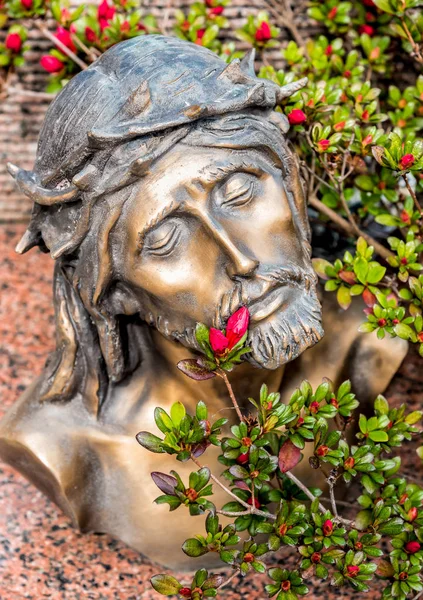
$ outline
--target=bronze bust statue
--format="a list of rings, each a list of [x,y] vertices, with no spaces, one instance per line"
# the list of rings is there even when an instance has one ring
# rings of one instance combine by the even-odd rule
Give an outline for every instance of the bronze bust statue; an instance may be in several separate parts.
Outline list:
[[[257,392],[264,381],[272,389],[288,394],[304,377],[317,384],[324,375],[337,382],[349,376],[362,400],[383,391],[404,355],[405,345],[399,338],[378,348],[374,337],[357,334],[357,308],[350,309],[347,320],[334,306],[323,305],[324,325],[328,335],[313,350],[307,350],[322,338],[321,309],[311,262],[310,230],[298,164],[287,142],[288,119],[274,109],[304,84],[304,80],[282,87],[255,76],[251,54],[228,65],[209,50],[175,38],[150,35],[119,43],[70,81],[50,106],[39,139],[35,168],[28,172],[9,164],[11,174],[34,203],[31,222],[16,251],[23,253],[36,245],[55,260],[54,293],[57,345],[40,377],[22,396],[0,424],[0,454],[57,503],[81,529],[108,532],[142,552],[148,547],[148,556],[171,567],[193,567],[180,550],[181,543],[195,531],[188,515],[175,516],[165,507],[151,504],[159,492],[149,476],[152,470],[167,472],[176,466],[170,457],[143,452],[134,438],[139,430],[154,431],[153,407],[167,408],[178,399],[190,410],[201,397],[206,399],[211,412],[229,410],[225,391],[217,378],[198,384],[181,375],[175,364],[197,350],[193,329],[198,321],[221,328],[230,314],[244,304],[251,310],[250,354],[231,379],[240,399]],[[183,478],[192,466],[177,465]],[[390,361],[381,361],[381,352],[390,352]],[[168,535],[157,536],[157,523]]]

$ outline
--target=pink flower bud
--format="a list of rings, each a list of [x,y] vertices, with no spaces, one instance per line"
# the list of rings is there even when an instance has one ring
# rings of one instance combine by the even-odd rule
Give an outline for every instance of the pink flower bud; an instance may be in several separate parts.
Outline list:
[[[213,16],[221,15],[223,12],[224,11],[224,7],[222,6],[217,6],[213,8],[209,11],[209,13],[212,17]]]
[[[322,527],[323,534],[326,536],[330,536],[332,534],[333,530],[333,522],[329,519],[325,521]]]
[[[407,514],[407,516],[408,520],[412,522],[413,521],[417,518],[418,514],[418,509],[415,507],[411,507]]]
[[[408,554],[414,554],[418,552],[421,548],[421,546],[419,542],[417,541],[410,541],[405,544],[404,548]]]
[[[76,48],[71,38],[71,36],[70,32],[63,27],[59,26],[54,34],[57,39],[65,46],[74,52],[76,51]]]
[[[271,30],[269,24],[265,21],[263,21],[258,28],[255,34],[255,39],[260,42],[265,42],[272,38]]]
[[[350,577],[355,577],[358,575],[359,571],[359,566],[355,565],[350,565],[348,566],[347,567],[347,572]]]
[[[321,140],[317,143],[318,149],[321,153],[322,152],[326,151],[329,147],[330,145],[330,141],[326,139],[322,140]]]
[[[21,0],[21,4],[25,10],[29,11],[32,7],[33,5],[33,0]]]
[[[85,36],[88,42],[93,43],[96,41],[97,37],[95,31],[89,27],[86,27],[85,30]]]
[[[288,116],[288,120],[291,125],[299,125],[306,121],[307,118],[305,114],[302,110],[298,109],[295,109],[291,111],[291,112]]]
[[[50,73],[57,73],[61,71],[65,66],[65,64],[53,55],[45,55],[41,57],[40,63],[43,68]]]
[[[15,53],[19,53],[21,49],[22,45],[22,40],[19,34],[15,32],[16,33],[9,33],[6,38],[5,43],[6,48],[12,52]]]
[[[247,307],[240,307],[229,319],[227,325],[226,332],[226,336],[228,341],[228,345],[229,349],[232,349],[244,335],[248,328],[250,316]]]
[[[221,331],[211,327],[210,332],[210,344],[215,355],[220,356],[224,354],[228,347],[228,339]]]
[[[335,5],[328,13],[328,19],[333,20],[335,18],[338,11],[338,7],[336,6]]]
[[[415,158],[413,154],[405,154],[400,160],[399,164],[400,168],[404,170],[409,168],[414,164],[415,160]]]
[[[374,28],[372,26],[365,24],[363,25],[361,25],[358,30],[360,34],[366,34],[370,36],[372,36],[375,32]]]

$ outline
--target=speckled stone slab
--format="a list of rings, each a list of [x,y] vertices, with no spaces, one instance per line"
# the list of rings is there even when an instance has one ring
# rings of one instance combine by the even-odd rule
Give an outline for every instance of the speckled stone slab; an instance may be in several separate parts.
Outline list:
[[[0,463],[0,600],[40,599],[63,600],[154,600],[162,597],[150,589],[149,577],[164,570],[153,564],[141,555],[106,535],[81,534],[72,528],[68,519],[36,489],[8,466]],[[52,295],[51,291],[53,262],[49,257],[34,249],[23,257],[15,254],[13,249],[24,230],[24,225],[0,225],[0,417],[42,370],[45,359],[54,346]],[[423,362],[413,351],[409,356],[392,383],[386,395],[396,405],[406,401],[411,411],[423,406]],[[244,580],[234,579],[221,597],[231,600],[260,600],[266,597],[263,576],[249,575]],[[351,598],[375,600],[380,597],[380,589],[376,581],[370,594],[358,594],[348,590],[336,591],[326,583],[309,581],[311,600],[347,599]],[[415,452],[416,444],[409,444],[403,454],[405,473],[423,482],[423,469]],[[279,557],[279,563],[295,567],[299,559],[288,549]],[[352,489],[349,497],[354,497]]]

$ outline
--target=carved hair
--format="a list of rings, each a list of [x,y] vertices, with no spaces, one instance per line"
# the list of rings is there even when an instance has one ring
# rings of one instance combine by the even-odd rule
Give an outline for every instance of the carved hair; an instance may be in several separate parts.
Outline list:
[[[23,192],[34,201],[31,223],[16,249],[22,253],[37,245],[56,260],[54,283],[57,346],[40,381],[38,392],[41,401],[68,400],[78,395],[91,413],[96,413],[111,383],[119,382],[134,365],[129,366],[122,343],[121,321],[107,303],[107,291],[113,280],[110,246],[111,233],[121,215],[124,205],[139,188],[142,177],[149,172],[152,164],[182,140],[191,145],[257,150],[265,152],[283,172],[285,186],[298,233],[309,248],[306,208],[297,166],[284,136],[288,128],[286,116],[273,110],[282,100],[302,87],[304,80],[280,88],[270,81],[256,79],[252,63],[253,55],[227,65],[211,52],[180,40],[158,36],[146,36],[119,44],[107,52],[91,67],[74,78],[51,105],[40,136],[35,169],[29,172],[9,164],[9,170]],[[183,91],[173,99],[166,97],[165,85],[177,84]],[[153,54],[156,62],[154,78],[144,71],[153,64]],[[99,97],[99,90],[107,91],[113,101]],[[169,56],[173,57],[173,64],[168,68]]]

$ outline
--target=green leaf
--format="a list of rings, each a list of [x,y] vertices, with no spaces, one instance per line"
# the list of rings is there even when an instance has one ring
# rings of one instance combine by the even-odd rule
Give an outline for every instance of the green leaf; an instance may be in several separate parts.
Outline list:
[[[356,260],[354,264],[354,271],[357,277],[362,284],[366,284],[367,282],[367,277],[369,269],[369,265],[366,259],[360,256]]]
[[[366,530],[369,525],[372,521],[372,512],[369,510],[361,510],[363,511],[359,511],[355,519],[355,525],[358,530],[362,531]]]
[[[215,377],[216,375],[215,373],[204,366],[201,363],[198,359],[185,359],[177,362],[177,368],[190,378],[199,381],[206,380]]]
[[[162,440],[156,436],[148,432],[140,432],[135,436],[138,443],[148,450],[154,453],[164,453],[165,451],[162,446]]]
[[[196,416],[199,421],[206,420],[208,415],[208,410],[206,404],[202,401],[201,400],[197,403],[196,410]]]
[[[390,439],[387,433],[383,431],[380,431],[376,430],[378,431],[373,431],[369,433],[369,437],[372,441],[377,442],[386,442]]]
[[[338,288],[337,295],[337,299],[338,303],[344,310],[348,309],[351,303],[351,294],[350,289],[343,285],[342,285]]]
[[[180,425],[182,420],[185,416],[186,415],[186,411],[184,405],[180,402],[179,401],[171,405],[170,414],[173,423],[176,428],[179,428]]]
[[[152,587],[159,593],[166,596],[170,596],[178,593],[182,586],[175,578],[169,575],[163,574],[154,575],[150,580]]]
[[[202,545],[198,539],[194,538],[190,538],[185,541],[182,546],[182,549],[185,554],[191,557],[198,557],[208,553],[208,549],[207,546]]]

